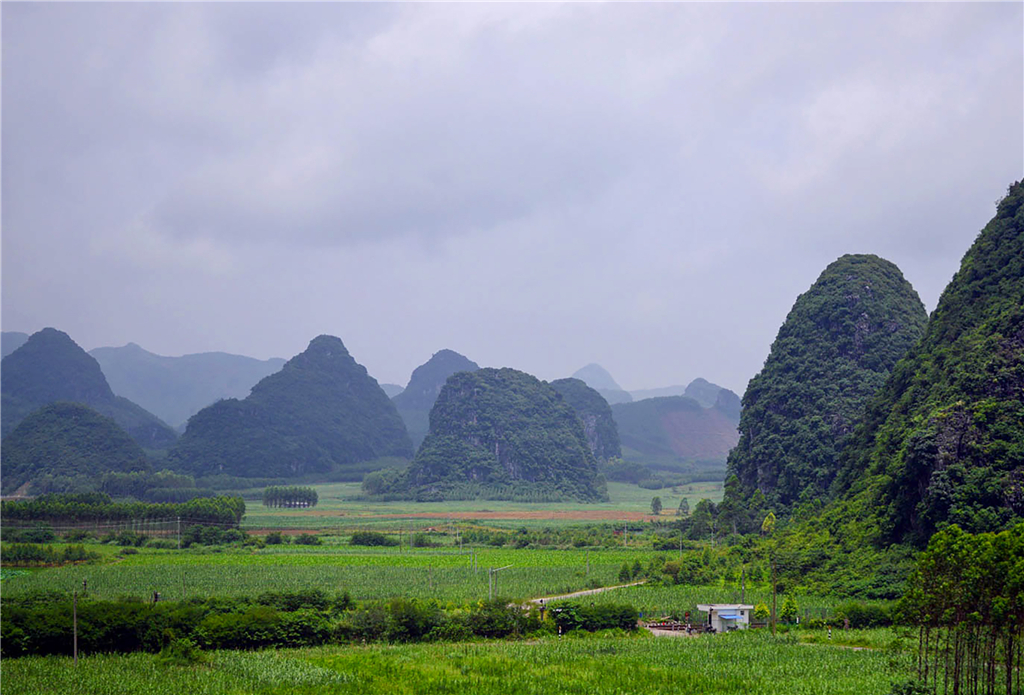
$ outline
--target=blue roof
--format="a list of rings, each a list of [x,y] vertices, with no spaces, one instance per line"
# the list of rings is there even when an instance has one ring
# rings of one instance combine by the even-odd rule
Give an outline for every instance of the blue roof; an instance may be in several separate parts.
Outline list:
[[[742,614],[732,613],[723,613],[719,614],[719,618],[734,620],[743,618]]]

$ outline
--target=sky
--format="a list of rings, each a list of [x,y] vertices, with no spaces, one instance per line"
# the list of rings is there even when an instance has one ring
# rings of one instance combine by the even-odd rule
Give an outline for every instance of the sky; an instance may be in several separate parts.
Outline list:
[[[86,349],[135,343],[162,355],[221,350],[260,358],[293,356],[318,334],[335,334],[378,381],[405,384],[412,370],[444,347],[486,366],[510,366],[550,380],[600,362],[626,390],[667,386],[702,377],[740,393],[761,366],[788,310],[828,264],[845,253],[875,253],[897,264],[930,310],[1009,184],[1024,177],[1024,4],[998,4],[152,4],[2,3],[2,150],[2,329],[30,333],[50,325],[65,331]]]

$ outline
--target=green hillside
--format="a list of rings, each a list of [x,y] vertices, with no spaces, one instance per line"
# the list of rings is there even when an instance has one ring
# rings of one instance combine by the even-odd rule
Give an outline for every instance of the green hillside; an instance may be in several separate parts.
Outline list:
[[[921,336],[927,317],[920,299],[895,265],[874,255],[845,255],[829,265],[805,294],[800,295],[779,331],[762,370],[750,382],[743,398],[739,442],[729,457],[729,472],[737,477],[738,485],[731,486],[727,501],[742,502],[758,492],[778,515],[800,502],[825,496],[838,471],[838,456],[870,397],[883,385],[894,365]]]
[[[592,502],[604,498],[605,492],[582,427],[573,410],[552,386],[518,370],[486,368],[473,372],[460,372],[450,377],[438,397],[430,414],[430,430],[403,482],[405,489],[425,499],[477,496],[547,500],[560,497]]]
[[[951,522],[973,532],[1000,530],[1024,514],[1024,184],[1015,183],[998,206],[996,215],[982,231],[963,259],[961,267],[942,294],[921,341],[902,360],[871,405],[847,452],[840,490],[867,490],[867,504],[878,510],[883,537],[888,542],[906,540],[922,544],[937,529]]]
[[[244,477],[290,477],[341,470],[382,457],[412,458],[412,449],[408,434],[394,406],[367,371],[352,358],[339,338],[323,335],[312,340],[306,350],[287,362],[280,371],[261,380],[244,400],[226,399],[202,410],[190,419],[185,433],[170,454],[171,463],[195,476],[221,474]]]
[[[31,480],[44,476],[60,476],[72,478],[79,476],[96,477],[109,472],[145,471],[149,469],[147,458],[141,447],[111,419],[103,416],[89,407],[76,403],[59,402],[45,406],[26,417],[3,441],[2,458],[3,469],[2,490],[9,494]]]
[[[479,369],[479,365],[453,350],[443,349],[434,354],[428,361],[414,370],[406,388],[391,398],[404,422],[412,440],[414,447],[419,447],[429,430],[429,413],[446,381],[453,374],[464,371],[474,371]]]
[[[2,397],[2,435],[6,436],[29,414],[47,404],[62,401],[85,404],[117,422],[140,446],[150,449],[164,449],[173,444],[177,437],[176,433],[163,422],[141,407],[125,398],[115,396],[107,382],[97,361],[77,345],[67,334],[52,328],[46,328],[34,334],[20,347],[4,358],[0,367],[0,393]]]
[[[610,407],[601,394],[579,379],[567,378],[553,381],[549,384],[558,391],[575,412],[583,428],[591,453],[599,460],[618,458],[622,455],[617,427]]]
[[[147,409],[175,427],[182,425],[194,414],[204,407],[224,398],[244,398],[259,380],[279,370],[285,364],[283,359],[258,360],[248,357],[218,352],[201,353],[174,357],[162,356],[147,351],[132,342],[122,347],[105,347],[92,350],[89,354],[97,360],[112,390]]]

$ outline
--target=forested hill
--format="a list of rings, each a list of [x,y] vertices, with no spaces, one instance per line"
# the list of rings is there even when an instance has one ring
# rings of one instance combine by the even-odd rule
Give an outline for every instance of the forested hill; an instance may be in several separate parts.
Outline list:
[[[3,359],[0,369],[0,393],[2,397],[2,433],[5,437],[23,419],[42,406],[61,401],[85,404],[113,420],[144,448],[161,449],[169,447],[176,439],[176,433],[158,418],[126,398],[115,396],[105,378],[97,361],[80,348],[67,334],[52,328],[46,328],[34,334],[21,346]]]
[[[458,353],[448,349],[442,349],[436,353],[425,363],[414,370],[406,388],[392,399],[408,430],[414,446],[418,447],[426,436],[429,429],[429,412],[448,378],[453,374],[464,371],[475,371],[480,368],[475,362]]]
[[[9,494],[28,482],[44,476],[73,478],[78,477],[98,477],[105,473],[149,470],[147,458],[140,446],[111,419],[103,416],[89,407],[76,403],[60,402],[45,406],[26,417],[3,441],[3,469],[2,488],[5,494]]]
[[[223,398],[245,398],[253,386],[263,378],[279,370],[286,360],[278,358],[263,360],[220,352],[202,353],[171,357],[154,354],[133,343],[120,347],[106,347],[93,349],[89,354],[97,360],[107,380],[114,392],[139,404],[173,426],[178,427],[199,410]]]
[[[352,358],[339,338],[323,335],[312,340],[306,350],[288,361],[280,371],[261,380],[244,400],[226,399],[202,410],[190,419],[185,433],[170,455],[172,462],[182,470],[196,475],[225,474],[244,477],[285,477],[349,469],[359,463],[383,457],[412,458],[411,441],[393,404],[366,370]]]
[[[921,340],[899,364],[870,406],[847,451],[841,489],[869,491],[870,506],[879,510],[884,540],[923,543],[941,524],[954,523],[973,532],[996,531],[1024,516],[1024,183],[1015,183],[997,207],[997,214],[983,229],[963,259],[961,267],[943,293]]]
[[[590,450],[599,461],[622,457],[617,427],[610,406],[600,393],[579,379],[567,378],[550,382],[551,386],[557,390],[576,413],[583,427]]]
[[[883,385],[894,365],[921,337],[928,317],[918,296],[895,265],[874,255],[845,255],[829,265],[805,294],[800,295],[779,331],[761,372],[752,378],[743,397],[739,443],[729,456],[729,472],[736,475],[739,483],[730,487],[728,502],[741,504],[758,492],[757,506],[765,504],[779,515],[798,502],[825,496],[838,471],[838,456],[870,397]]]
[[[430,414],[430,430],[402,484],[406,490],[424,499],[482,496],[489,498],[501,497],[540,501],[563,498],[596,501],[606,496],[582,427],[573,410],[552,386],[528,374],[511,369],[486,368],[473,372],[460,372],[450,377],[438,397]]]

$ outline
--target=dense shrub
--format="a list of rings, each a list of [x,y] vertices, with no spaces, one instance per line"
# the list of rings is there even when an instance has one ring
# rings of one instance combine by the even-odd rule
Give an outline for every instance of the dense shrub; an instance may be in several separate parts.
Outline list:
[[[551,609],[552,615],[557,626],[564,632],[580,629],[588,631],[593,631],[617,628],[630,631],[636,630],[638,626],[639,614],[634,607],[624,604],[601,604],[588,606],[575,604],[561,604]]]
[[[398,541],[382,533],[366,531],[359,531],[352,534],[350,541],[350,545],[375,547],[378,546],[394,546],[398,545]]]
[[[848,619],[851,628],[871,628],[888,626],[893,622],[891,614],[885,606],[872,604],[863,604],[858,602],[850,601],[837,606],[836,615],[839,620]]]
[[[294,539],[294,544],[305,545],[321,545],[321,539],[317,535],[306,533],[302,533]]]

